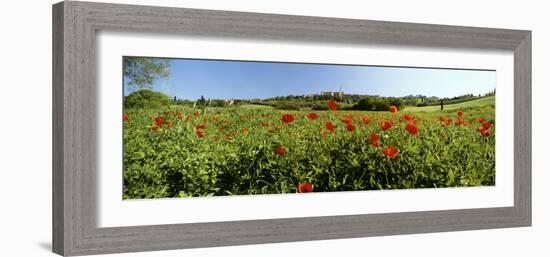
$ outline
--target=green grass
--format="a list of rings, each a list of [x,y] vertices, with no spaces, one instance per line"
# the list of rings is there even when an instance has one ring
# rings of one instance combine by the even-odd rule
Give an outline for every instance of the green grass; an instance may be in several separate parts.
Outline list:
[[[444,111],[449,110],[468,109],[476,107],[489,106],[495,106],[495,96],[490,96],[478,99],[455,104],[444,105]],[[403,111],[414,112],[434,112],[442,110],[439,105],[435,106],[413,107],[406,107]]]
[[[248,109],[246,110],[263,109],[267,110],[269,109],[273,109],[273,107],[271,106],[266,105],[250,104],[243,104],[245,105],[240,105],[239,108]]]
[[[193,108],[185,106],[169,109],[165,108],[125,109],[126,117],[124,124],[124,199],[139,199],[206,196],[298,193],[300,184],[309,183],[315,192],[455,187],[495,185],[495,127],[491,127],[487,136],[480,134],[477,117],[494,123],[494,107],[490,105],[467,108],[461,118],[451,110],[440,112],[415,112],[401,111],[397,113],[357,111],[284,111],[256,105],[244,105],[227,108]],[[414,134],[408,130],[404,115],[409,113],[413,116],[414,124],[420,130]],[[398,149],[398,154],[391,157],[384,152],[391,148]],[[452,120],[447,126],[440,123],[440,115]],[[290,122],[283,122],[282,115],[291,115],[295,118]],[[391,128],[384,129],[381,125],[386,122],[392,123]],[[458,119],[465,121],[468,125],[455,125]],[[315,119],[307,117],[312,112],[319,116]],[[278,147],[283,147],[283,153],[278,152]],[[377,138],[373,144],[372,134]],[[326,123],[332,123],[332,130]]]

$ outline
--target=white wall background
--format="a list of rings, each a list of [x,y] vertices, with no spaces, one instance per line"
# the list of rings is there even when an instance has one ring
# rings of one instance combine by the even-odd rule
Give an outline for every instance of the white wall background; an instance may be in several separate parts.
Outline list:
[[[547,132],[550,122],[547,114],[550,80],[547,71],[550,67],[550,29],[546,1],[514,1],[510,3],[494,0],[483,1],[475,0],[446,1],[434,0],[337,1],[293,0],[262,1],[244,0],[188,0],[131,0],[121,1],[109,0],[115,2],[163,5],[213,9],[382,20],[505,28],[527,29],[533,32],[533,227],[508,229],[427,234],[260,245],[170,251],[124,254],[115,256],[243,256],[336,256],[344,254],[358,256],[549,256],[548,239],[550,235],[550,203],[547,197],[550,193],[550,167],[547,163],[547,146],[550,142]],[[51,6],[55,1],[22,0],[4,2],[0,11],[0,170],[0,196],[2,200],[0,215],[0,256],[56,256],[50,252],[51,238]]]

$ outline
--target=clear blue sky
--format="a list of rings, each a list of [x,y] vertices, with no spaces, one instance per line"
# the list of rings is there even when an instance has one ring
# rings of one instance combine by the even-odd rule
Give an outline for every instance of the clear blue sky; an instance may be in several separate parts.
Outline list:
[[[181,99],[196,100],[202,95],[206,98],[229,99],[241,99],[266,98],[278,96],[312,94],[324,91],[338,91],[341,86],[344,93],[389,96],[421,95],[443,97],[451,97],[470,93],[476,95],[486,93],[495,89],[496,85],[496,71],[468,70],[434,69],[394,67],[359,66],[284,63],[205,60],[171,59],[171,78],[154,81],[153,89]],[[129,87],[125,85],[125,96],[132,91]]]

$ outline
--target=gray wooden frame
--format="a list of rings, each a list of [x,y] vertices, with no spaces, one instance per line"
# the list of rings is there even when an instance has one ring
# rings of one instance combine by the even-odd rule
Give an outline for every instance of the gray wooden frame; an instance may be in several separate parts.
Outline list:
[[[251,244],[419,233],[528,226],[531,225],[531,31],[357,20],[205,10],[66,1],[53,5],[53,251],[62,255],[78,255]],[[168,33],[187,35],[312,42],[339,42],[353,44],[376,44],[514,51],[514,135],[514,207],[509,207],[397,213],[240,221],[103,228],[96,227],[96,98],[96,50],[95,35],[98,30]]]

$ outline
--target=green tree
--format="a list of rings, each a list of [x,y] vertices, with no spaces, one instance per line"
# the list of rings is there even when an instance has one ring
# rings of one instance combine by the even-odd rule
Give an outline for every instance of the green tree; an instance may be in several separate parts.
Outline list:
[[[370,96],[362,99],[356,104],[352,107],[352,109],[357,110],[380,111],[387,111],[389,107],[393,105],[394,106],[398,107],[398,109],[402,109],[403,103],[402,99],[391,97],[384,98],[382,97]]]
[[[197,105],[201,107],[205,106],[206,104],[206,98],[205,100],[204,96],[201,95],[200,99],[197,100]]]
[[[127,84],[136,88],[137,89],[150,88],[155,80],[161,78],[165,78],[165,79],[170,77],[170,63],[168,59],[153,58],[147,57],[123,57],[123,68],[124,76],[127,80]]]
[[[170,98],[166,95],[162,93],[146,89],[142,89],[134,92],[125,97],[124,104],[124,108],[157,108],[163,106],[168,106],[170,103]]]

